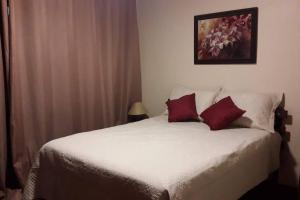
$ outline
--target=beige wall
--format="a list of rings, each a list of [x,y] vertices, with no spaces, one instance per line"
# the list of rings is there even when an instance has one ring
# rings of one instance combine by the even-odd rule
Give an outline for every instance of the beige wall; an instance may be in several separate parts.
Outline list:
[[[273,92],[284,92],[286,96],[286,107],[293,116],[293,125],[287,127],[292,136],[289,144],[293,156],[289,159],[290,167],[286,171],[291,171],[293,157],[300,163],[300,39],[300,0],[294,0],[219,0],[137,0],[141,52],[142,74],[143,100],[151,115],[157,115],[163,111],[165,102],[172,88],[176,85],[184,85],[192,87],[208,87],[223,86],[228,89]],[[258,56],[256,65],[193,65],[193,16],[202,14],[244,8],[248,7],[259,7],[258,30]],[[283,177],[288,184],[296,184],[292,176],[297,177],[290,174]]]

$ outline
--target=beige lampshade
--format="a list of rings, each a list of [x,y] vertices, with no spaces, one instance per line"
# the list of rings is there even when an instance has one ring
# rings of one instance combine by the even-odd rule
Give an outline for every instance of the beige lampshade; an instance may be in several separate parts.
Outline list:
[[[135,102],[131,107],[128,113],[128,115],[143,115],[147,113],[147,111],[141,102]]]

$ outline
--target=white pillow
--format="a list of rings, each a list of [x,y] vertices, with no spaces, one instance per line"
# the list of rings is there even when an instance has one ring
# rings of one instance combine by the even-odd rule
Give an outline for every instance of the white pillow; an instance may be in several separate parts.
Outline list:
[[[170,96],[170,100],[172,100],[180,98],[180,97],[194,93],[195,93],[195,99],[197,112],[199,115],[206,109],[212,105],[215,101],[215,99],[218,94],[221,90],[221,88],[219,88],[212,90],[204,90],[198,89],[200,90],[195,90],[180,86],[173,89]]]
[[[242,92],[234,92],[222,91],[216,98],[216,102],[228,96],[230,96],[235,104],[240,108],[247,111],[244,115],[232,124],[243,127],[256,128],[266,130],[270,132],[275,132],[274,130],[275,110],[279,105],[282,99],[282,94],[264,94],[260,93]]]

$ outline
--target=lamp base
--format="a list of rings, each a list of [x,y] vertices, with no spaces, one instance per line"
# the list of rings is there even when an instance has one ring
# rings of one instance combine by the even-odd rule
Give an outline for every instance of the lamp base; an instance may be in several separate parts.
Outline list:
[[[148,118],[150,117],[146,114],[142,114],[144,115],[128,115],[128,122],[130,123],[131,122],[135,122],[143,120]]]

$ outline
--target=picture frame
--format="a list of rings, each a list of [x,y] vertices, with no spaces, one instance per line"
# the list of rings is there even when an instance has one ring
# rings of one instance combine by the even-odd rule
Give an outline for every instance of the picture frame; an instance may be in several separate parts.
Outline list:
[[[258,7],[254,7],[250,8],[214,13],[194,16],[194,64],[256,64],[257,60],[257,35],[258,13]]]

